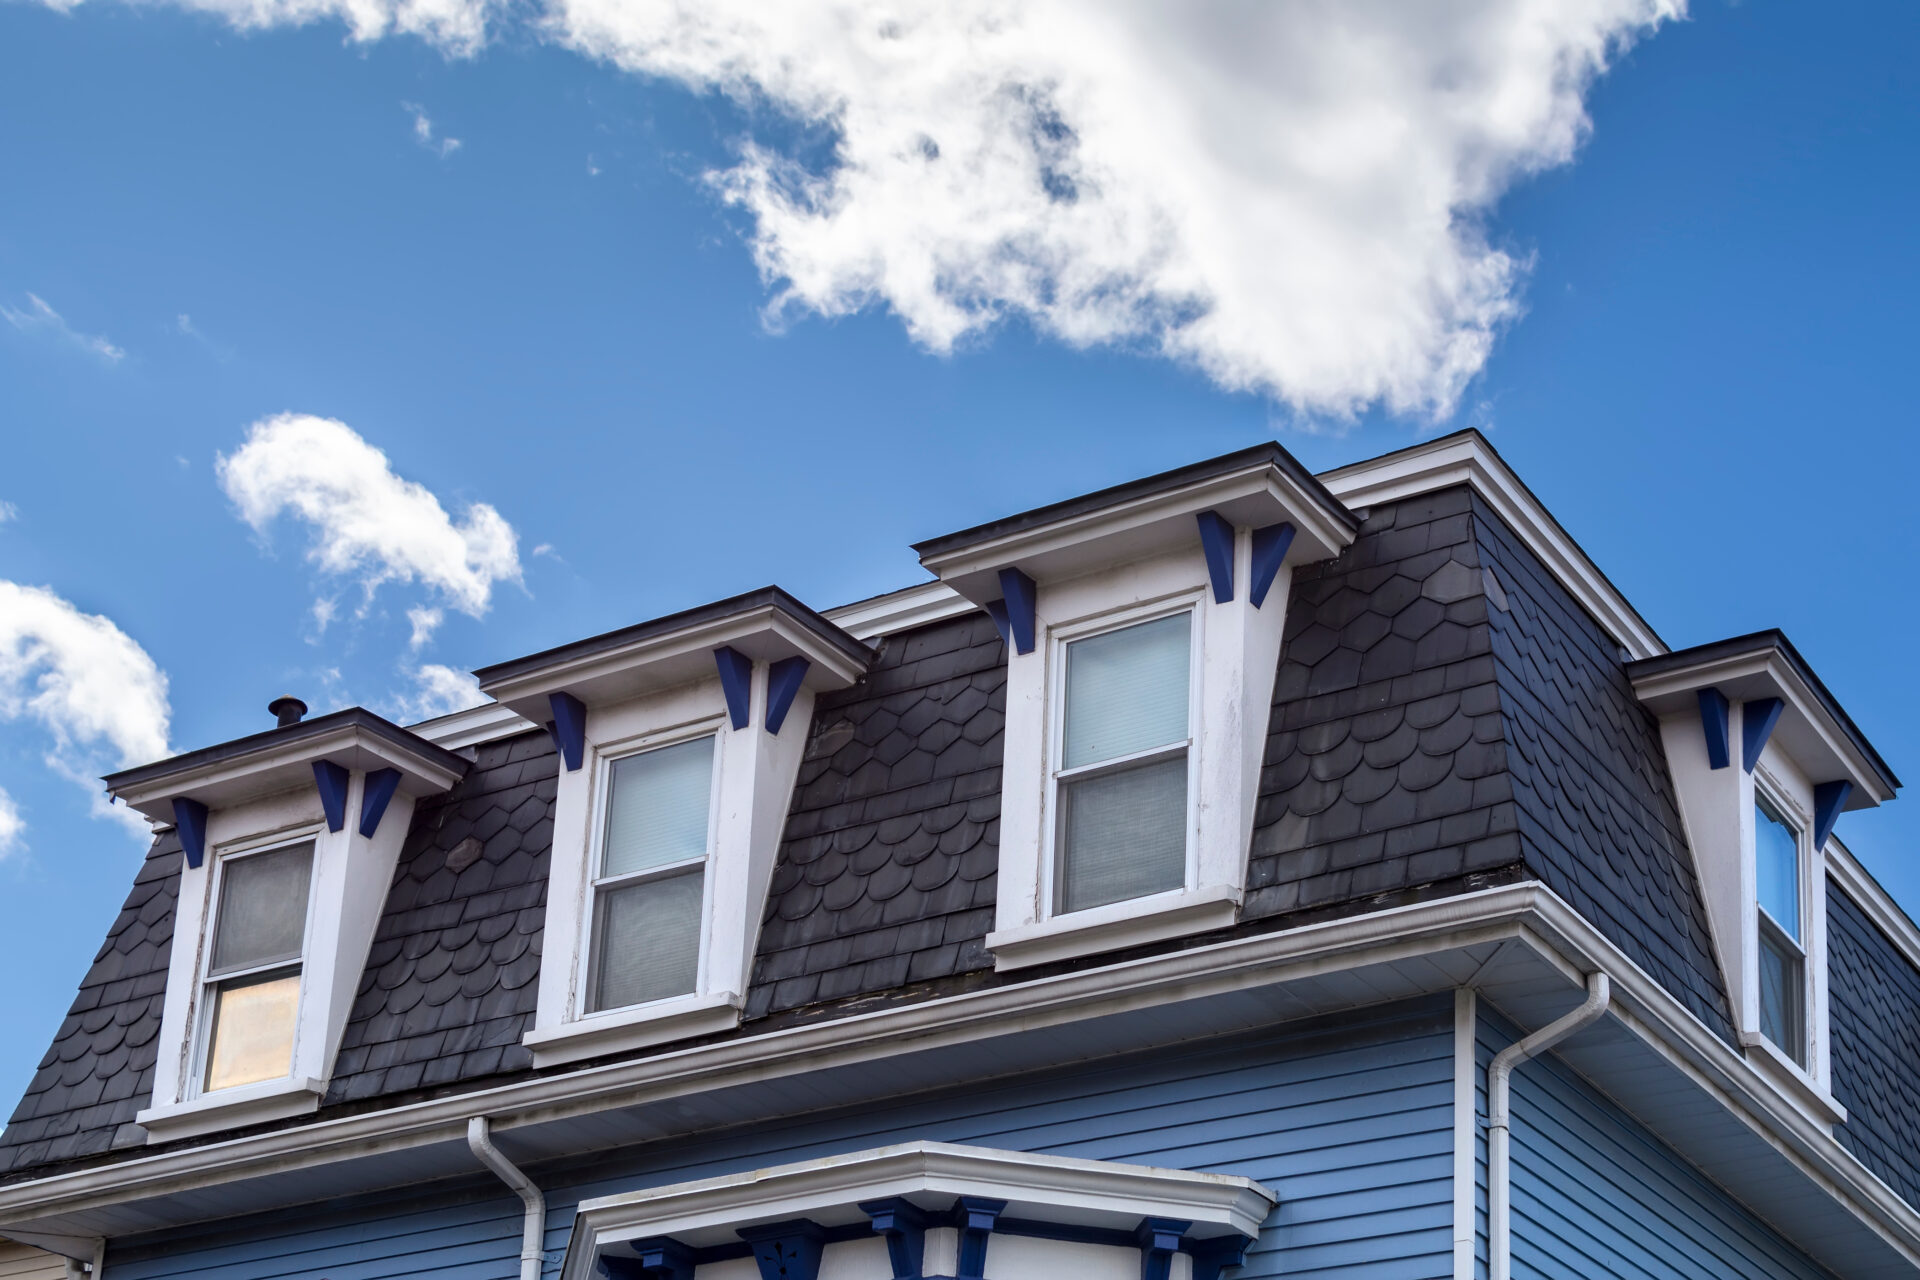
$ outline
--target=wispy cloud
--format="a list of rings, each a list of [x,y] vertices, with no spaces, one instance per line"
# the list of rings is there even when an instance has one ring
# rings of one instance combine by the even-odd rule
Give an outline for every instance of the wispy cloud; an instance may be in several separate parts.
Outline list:
[[[445,158],[459,149],[462,144],[459,138],[436,136],[434,124],[421,105],[410,102],[403,102],[401,107],[412,116],[414,138],[418,145]]]
[[[13,503],[0,499],[0,524],[6,523],[17,520],[19,515],[19,510]]]
[[[24,847],[25,822],[16,803],[4,789],[0,789],[0,860],[4,860],[10,855],[21,851]]]
[[[125,358],[125,351],[103,336],[87,334],[73,328],[63,316],[38,295],[28,292],[24,309],[0,304],[0,318],[4,318],[12,328],[23,333],[44,335],[76,347],[111,366]]]
[[[481,705],[489,700],[481,693],[478,683],[470,673],[439,664],[424,664],[412,669],[411,674],[415,687],[413,693],[399,697],[397,708],[402,718],[415,721],[430,719]]]
[[[171,327],[173,332],[199,344],[218,360],[224,363],[231,360],[234,355],[233,349],[225,344],[215,340],[203,331],[187,313],[179,313]]]
[[[148,830],[143,819],[127,810],[113,807],[98,792],[97,774],[111,767],[124,767],[166,757],[170,714],[167,677],[142,647],[106,617],[84,613],[51,590],[0,580],[0,721],[36,721],[53,739],[45,760],[49,768],[85,787],[94,800],[94,813],[118,818],[141,836]],[[21,839],[18,812],[14,810],[13,840]]]
[[[216,458],[217,477],[241,518],[263,537],[278,516],[291,514],[312,528],[308,559],[327,577],[355,579],[363,590],[363,607],[385,583],[421,583],[441,604],[477,618],[489,609],[495,583],[521,581],[516,532],[492,505],[472,503],[457,523],[429,488],[394,473],[385,454],[338,420],[284,413],[255,423],[239,450]],[[334,602],[323,594],[313,605],[313,621],[322,628],[334,618]]]
[[[418,651],[430,642],[433,634],[444,619],[444,613],[442,609],[425,606],[415,606],[407,610],[411,631],[409,642],[409,650]]]

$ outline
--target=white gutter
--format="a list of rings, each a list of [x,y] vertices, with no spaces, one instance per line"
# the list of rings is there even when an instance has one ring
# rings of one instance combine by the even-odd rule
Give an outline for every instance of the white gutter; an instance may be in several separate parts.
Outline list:
[[[490,1139],[488,1118],[474,1115],[468,1122],[467,1142],[474,1155],[518,1194],[524,1205],[520,1280],[540,1280],[544,1257],[545,1203],[543,1195],[531,1180],[502,1154]]]
[[[1510,1086],[1513,1069],[1600,1018],[1606,1012],[1611,996],[1611,981],[1604,972],[1595,971],[1587,979],[1588,999],[1578,1008],[1501,1051],[1488,1066],[1488,1192],[1489,1280],[1511,1280],[1510,1190]]]

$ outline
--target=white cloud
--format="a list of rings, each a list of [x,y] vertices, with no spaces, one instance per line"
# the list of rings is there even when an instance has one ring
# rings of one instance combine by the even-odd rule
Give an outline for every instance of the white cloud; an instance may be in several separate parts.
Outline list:
[[[23,849],[25,824],[16,803],[4,789],[0,789],[0,860]]]
[[[416,687],[414,693],[400,698],[398,708],[402,718],[416,721],[429,719],[478,706],[488,701],[471,673],[437,664],[422,664],[410,672]]]
[[[10,502],[0,499],[0,524],[7,523],[18,519],[19,513],[17,506]]]
[[[411,627],[409,646],[411,650],[417,651],[429,643],[433,634],[445,617],[441,609],[424,606],[416,606],[408,609],[407,614]]]
[[[489,23],[523,11],[530,32],[631,71],[730,96],[807,126],[741,142],[738,162],[708,176],[718,194],[750,217],[752,253],[774,293],[769,319],[888,307],[922,346],[943,353],[1013,317],[1073,346],[1121,345],[1192,364],[1221,386],[1266,395],[1309,415],[1342,416],[1376,404],[1403,415],[1447,416],[1519,309],[1529,255],[1490,237],[1485,223],[1501,196],[1526,175],[1569,162],[1588,128],[1585,91],[1625,46],[1685,12],[1685,0],[1464,0],[1442,5],[1369,0],[1316,4],[1177,5],[1147,0],[866,0],[538,0],[525,10],[492,0],[171,0],[248,27],[338,18],[360,40],[409,31],[462,55],[484,44]]]
[[[27,293],[25,310],[0,304],[0,314],[15,330],[25,333],[44,333],[68,343],[109,364],[116,364],[124,358],[126,352],[102,336],[86,334],[72,328],[65,319],[38,295]]]
[[[111,807],[100,793],[95,775],[107,769],[148,762],[168,755],[167,738],[170,714],[167,677],[141,646],[105,617],[86,614],[50,590],[0,580],[0,720],[36,720],[54,739],[45,761],[51,768],[85,786],[94,797],[94,812],[119,817],[140,835],[147,831],[144,820],[124,809]]]
[[[494,583],[522,579],[515,531],[493,506],[475,502],[456,523],[430,489],[394,474],[385,455],[341,422],[309,415],[283,414],[255,422],[241,448],[215,460],[222,487],[247,523],[263,534],[274,519],[287,512],[313,526],[309,558],[324,574],[357,577],[368,600],[383,583],[419,581],[453,608],[476,618],[489,609]],[[322,624],[332,616],[331,601],[316,601],[313,617]]]
[[[432,151],[444,158],[458,150],[462,146],[461,139],[443,136],[436,138],[433,123],[420,105],[404,101],[401,107],[412,115],[415,141],[425,149]]]

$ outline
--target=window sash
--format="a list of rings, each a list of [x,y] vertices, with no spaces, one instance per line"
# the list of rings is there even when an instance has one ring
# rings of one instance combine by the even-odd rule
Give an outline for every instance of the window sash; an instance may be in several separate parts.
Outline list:
[[[230,976],[205,984],[207,1007],[199,1084],[206,1093],[287,1077],[292,1070],[303,991],[303,966],[284,966],[239,976]],[[228,1000],[239,992],[274,986],[289,980],[292,984],[290,1000],[284,992],[273,1004],[231,1008]],[[269,1070],[249,1069],[247,1062],[269,1059]],[[232,1048],[236,1034],[241,1044],[237,1052]]]
[[[702,969],[706,898],[708,892],[706,859],[680,863],[674,870],[629,877],[604,888],[596,887],[593,904],[591,953],[588,974],[586,1013],[598,1013],[630,1008],[697,993]],[[664,962],[673,965],[670,975],[674,979],[654,987],[639,985],[646,976],[624,965],[609,964],[608,947],[631,939],[623,937],[611,918],[624,900],[630,911],[637,902],[644,912],[646,897],[663,898],[682,891],[681,910],[692,910],[691,928],[671,940],[682,949],[664,957]],[[660,963],[659,949],[642,951],[642,956]],[[610,981],[626,984],[627,991],[609,993]],[[683,900],[688,881],[694,882],[691,903]],[[641,916],[628,916],[624,923],[646,923]],[[684,917],[671,922],[678,927],[689,923]],[[639,998],[621,998],[630,993]]]
[[[318,842],[309,838],[279,843],[253,850],[224,854],[219,858],[212,924],[209,936],[207,979],[224,979],[261,971],[299,961],[304,957],[305,935],[311,908],[313,868]],[[219,964],[224,944],[232,935],[228,932],[233,909],[244,910],[248,904],[230,900],[235,884],[243,882],[272,860],[286,860],[296,853],[304,853],[297,882],[297,919],[290,922],[293,927],[293,948],[234,959],[231,963]]]
[[[1807,1054],[1807,982],[1808,968],[1805,953],[1762,911],[1758,937],[1759,952],[1756,958],[1761,1034],[1799,1065],[1805,1067]]]

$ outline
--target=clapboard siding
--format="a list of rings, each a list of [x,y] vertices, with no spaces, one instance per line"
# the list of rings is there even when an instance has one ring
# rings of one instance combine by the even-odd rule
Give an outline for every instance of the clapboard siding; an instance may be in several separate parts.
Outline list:
[[[1383,1013],[1275,1030],[1264,1035],[953,1092],[637,1148],[594,1165],[532,1170],[548,1194],[548,1273],[554,1272],[566,1247],[576,1203],[583,1198],[918,1138],[1243,1174],[1274,1187],[1282,1201],[1240,1277],[1365,1277],[1422,1280],[1448,1275],[1450,1220],[1450,1006],[1426,1002]],[[370,1196],[222,1226],[114,1243],[112,1280],[270,1280],[293,1276],[372,1280],[401,1276],[509,1280],[516,1275],[518,1203],[499,1183],[476,1179],[409,1197]]]
[[[63,1280],[67,1274],[65,1260],[61,1257],[9,1241],[0,1240],[0,1280]]]
[[[1830,1276],[1607,1099],[1593,1090],[1551,1056],[1521,1065],[1512,1079],[1512,1272],[1516,1280],[1595,1280],[1600,1277],[1628,1280],[1720,1280],[1732,1276],[1761,1280],[1830,1280]],[[1509,1039],[1492,1020],[1481,1020],[1481,1070]]]

